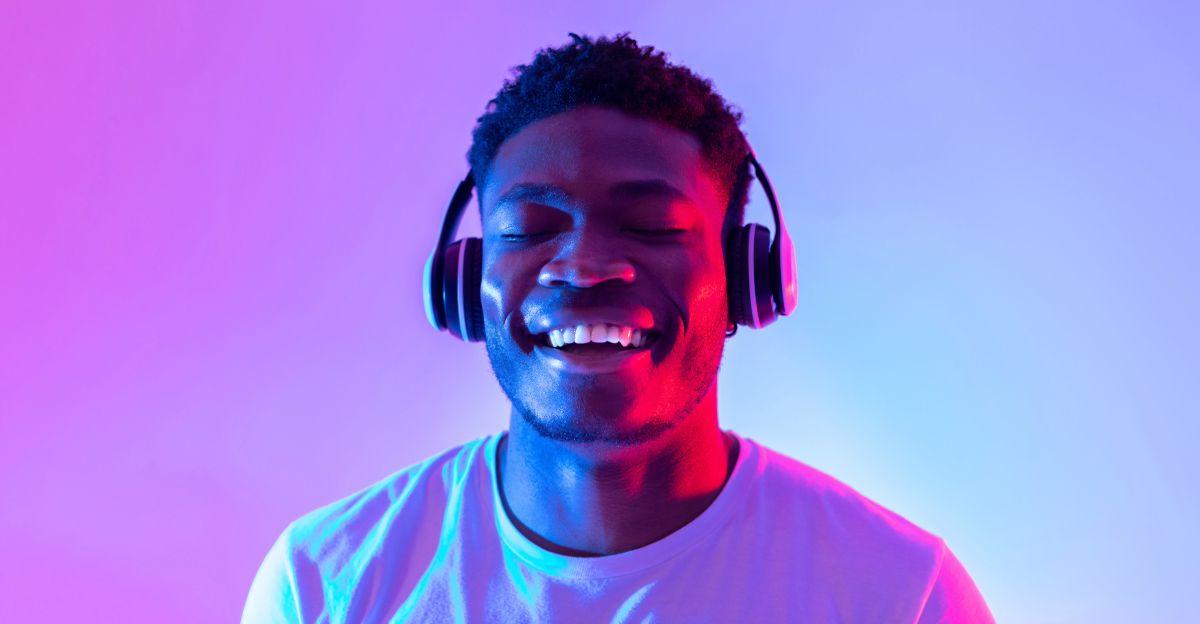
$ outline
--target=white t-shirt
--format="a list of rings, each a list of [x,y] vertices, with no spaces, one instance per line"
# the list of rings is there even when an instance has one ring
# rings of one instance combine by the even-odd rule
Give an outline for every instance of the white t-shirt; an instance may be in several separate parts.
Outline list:
[[[973,582],[943,541],[872,502],[827,475],[742,438],[738,459],[726,486],[708,509],[682,529],[645,547],[616,555],[588,558],[557,555],[534,545],[516,529],[502,507],[496,477],[498,434],[465,445],[400,472],[355,495],[311,513],[290,525],[267,555],[253,583],[242,619],[243,624],[298,622],[644,622],[965,623],[995,622]]]

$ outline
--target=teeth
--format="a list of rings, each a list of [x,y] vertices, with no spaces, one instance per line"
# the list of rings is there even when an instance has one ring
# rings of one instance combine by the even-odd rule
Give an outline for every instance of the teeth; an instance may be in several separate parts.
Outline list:
[[[552,347],[561,348],[569,344],[607,343],[619,344],[623,347],[632,347],[636,348],[644,346],[647,336],[642,330],[625,326],[611,325],[603,323],[598,323],[590,325],[581,324],[573,327],[551,329],[547,334],[547,340]]]

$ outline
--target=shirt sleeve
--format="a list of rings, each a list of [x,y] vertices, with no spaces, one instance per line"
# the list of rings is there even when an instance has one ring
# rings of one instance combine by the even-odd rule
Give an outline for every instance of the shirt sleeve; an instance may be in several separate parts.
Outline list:
[[[960,562],[948,548],[943,547],[943,558],[932,588],[923,608],[917,624],[995,624],[995,620],[976,585]]]
[[[285,532],[270,550],[253,580],[241,619],[241,624],[300,624],[301,620],[299,613],[295,576],[288,554],[287,532]]]

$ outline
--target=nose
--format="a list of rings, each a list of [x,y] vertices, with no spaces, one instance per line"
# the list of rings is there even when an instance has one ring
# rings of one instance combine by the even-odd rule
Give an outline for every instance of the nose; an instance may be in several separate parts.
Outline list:
[[[626,259],[613,253],[611,241],[599,240],[603,237],[589,236],[584,231],[577,235],[576,240],[564,247],[559,254],[542,268],[538,277],[538,283],[542,286],[550,288],[568,286],[588,288],[607,282],[626,284],[632,283],[636,277],[633,265]]]

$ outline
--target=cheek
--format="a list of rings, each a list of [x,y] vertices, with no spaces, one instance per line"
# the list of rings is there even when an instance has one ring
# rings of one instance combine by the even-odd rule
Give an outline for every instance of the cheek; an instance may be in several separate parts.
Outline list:
[[[524,317],[520,309],[523,300],[536,280],[537,270],[532,270],[533,280],[528,279],[528,270],[507,258],[493,258],[485,254],[481,279],[481,302],[489,355],[495,364],[497,356],[504,359],[519,351],[528,355],[534,348],[525,326]]]
[[[684,266],[677,267],[677,275],[685,276],[685,286],[689,302],[692,308],[691,316],[701,315],[706,316],[712,315],[721,316],[727,314],[727,289],[724,257],[720,244],[710,246],[689,255]]]
[[[484,311],[485,323],[493,323],[502,324],[504,319],[518,306],[514,294],[513,275],[509,271],[497,269],[495,264],[489,269],[489,262],[485,259],[481,283],[481,301]]]
[[[712,273],[707,280],[697,286],[693,303],[692,321],[703,324],[720,324],[723,329],[729,316],[727,292],[724,273]]]
[[[539,267],[536,262],[516,254],[488,254],[485,248],[483,261],[481,285],[481,301],[484,309],[485,323],[503,323],[505,319],[519,310],[522,300],[536,284]]]
[[[494,279],[490,279],[485,270],[481,284],[481,301],[484,311],[485,322],[492,321],[502,315],[503,305],[502,294],[504,290],[501,284]]]

